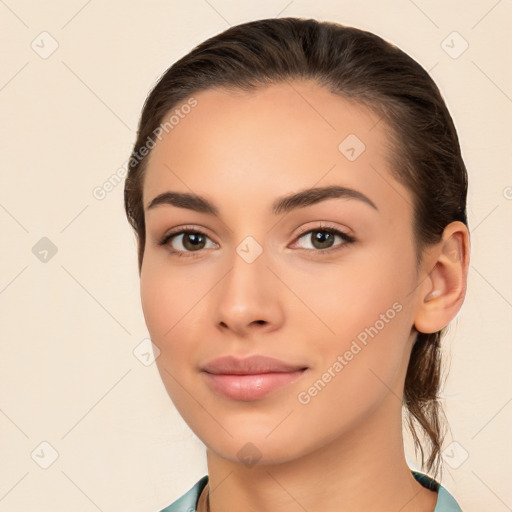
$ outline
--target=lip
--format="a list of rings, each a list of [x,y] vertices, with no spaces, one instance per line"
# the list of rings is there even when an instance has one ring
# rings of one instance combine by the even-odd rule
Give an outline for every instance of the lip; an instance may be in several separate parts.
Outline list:
[[[247,401],[260,399],[280,388],[297,380],[309,369],[303,365],[289,364],[277,359],[260,355],[255,355],[242,359],[230,355],[215,359],[205,364],[201,369],[208,383],[213,390],[231,399]]]
[[[292,372],[306,368],[304,365],[295,365],[287,363],[278,359],[261,355],[254,355],[243,358],[238,358],[232,355],[227,355],[215,359],[205,364],[201,369],[209,373],[214,374],[248,375],[251,374],[276,373]]]

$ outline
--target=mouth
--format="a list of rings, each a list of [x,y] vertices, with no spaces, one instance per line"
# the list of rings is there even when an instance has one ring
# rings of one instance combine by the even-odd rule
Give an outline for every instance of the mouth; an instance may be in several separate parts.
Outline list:
[[[308,369],[304,369],[291,372],[273,372],[267,373],[238,375],[232,374],[212,374],[204,372],[208,383],[212,389],[231,399],[246,401],[250,401],[260,399],[266,396],[272,392],[294,382],[305,373]]]
[[[260,399],[294,382],[301,377],[308,371],[308,367],[286,363],[277,359],[256,355],[244,359],[240,359],[233,356],[226,356],[213,360],[202,367],[202,373],[211,389],[227,398],[244,401],[251,401]]]

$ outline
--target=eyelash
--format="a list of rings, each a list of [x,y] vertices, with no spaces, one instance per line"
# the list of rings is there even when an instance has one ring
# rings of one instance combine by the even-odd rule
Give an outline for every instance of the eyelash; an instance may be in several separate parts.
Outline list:
[[[315,232],[324,232],[337,235],[345,241],[337,246],[325,249],[303,249],[303,250],[317,253],[322,256],[331,254],[336,251],[342,249],[346,246],[355,242],[355,238],[340,230],[333,226],[327,224],[323,224],[313,228],[306,229],[300,232],[296,238],[298,240],[307,234]],[[192,226],[184,226],[178,230],[167,234],[158,242],[158,246],[167,246],[171,247],[170,243],[173,238],[179,235],[186,234],[199,234],[208,238],[208,235],[202,231]],[[180,251],[170,248],[171,254],[181,257],[194,257],[196,252],[197,253],[203,252],[201,250],[195,251]]]

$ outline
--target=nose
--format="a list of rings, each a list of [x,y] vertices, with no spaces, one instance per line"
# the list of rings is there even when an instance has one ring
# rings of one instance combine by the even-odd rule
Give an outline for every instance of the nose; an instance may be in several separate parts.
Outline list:
[[[256,332],[261,333],[267,333],[279,328],[283,324],[284,313],[281,300],[280,282],[268,267],[268,262],[264,252],[254,261],[249,263],[236,253],[232,259],[232,266],[216,288],[216,292],[213,297],[214,306],[213,311],[213,319],[217,328],[225,333],[231,332],[240,338],[249,337]]]

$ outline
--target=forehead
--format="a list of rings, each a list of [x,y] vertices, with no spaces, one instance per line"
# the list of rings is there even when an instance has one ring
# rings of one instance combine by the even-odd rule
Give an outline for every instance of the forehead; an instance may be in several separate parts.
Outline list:
[[[197,104],[179,117],[179,121],[159,140],[150,154],[144,181],[144,205],[148,204],[152,197],[169,189],[215,197],[243,204],[244,200],[259,198],[262,206],[270,202],[269,196],[280,195],[308,187],[337,184],[357,189],[381,203],[408,197],[408,192],[391,177],[387,156],[391,151],[388,126],[377,115],[362,105],[332,93],[312,81],[292,81],[273,85],[251,91],[211,89],[192,95]]]

